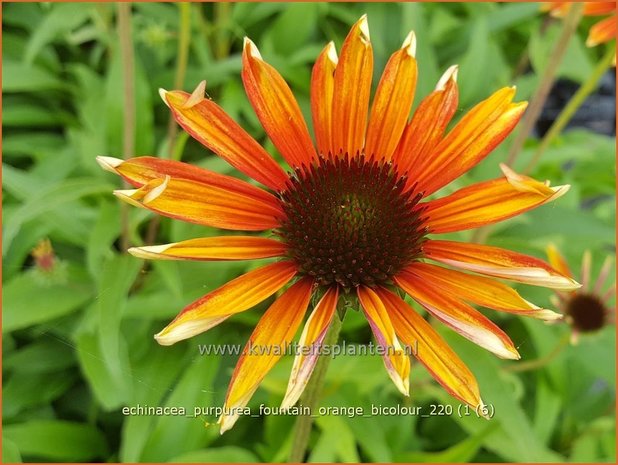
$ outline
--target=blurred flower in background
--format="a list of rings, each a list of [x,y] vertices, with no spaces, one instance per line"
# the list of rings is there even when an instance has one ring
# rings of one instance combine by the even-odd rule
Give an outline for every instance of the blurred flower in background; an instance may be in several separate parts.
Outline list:
[[[591,253],[587,250],[583,255],[579,279],[583,286],[579,289],[567,292],[558,290],[552,298],[552,303],[565,314],[565,321],[571,326],[571,342],[576,345],[581,334],[596,333],[609,324],[615,324],[615,306],[610,305],[616,291],[616,286],[612,283],[606,285],[607,279],[610,273],[613,262],[613,257],[607,256],[601,268],[596,282],[592,285],[591,276]],[[548,258],[551,265],[565,275],[575,278],[563,256],[553,244],[547,247]]]
[[[437,333],[390,286],[399,287],[435,317],[465,337],[502,358],[519,359],[518,349],[504,332],[466,302],[506,312],[550,320],[559,315],[531,304],[510,288],[496,280],[425,263],[426,258],[458,269],[529,284],[568,290],[579,284],[537,259],[498,248],[458,242],[428,239],[427,235],[467,230],[502,221],[563,196],[570,186],[553,187],[516,173],[502,164],[503,177],[466,187],[440,199],[420,202],[478,164],[511,132],[523,113],[526,103],[513,103],[514,88],[501,89],[469,111],[449,132],[445,131],[458,105],[457,67],[450,67],[408,122],[417,79],[416,40],[412,32],[387,62],[367,118],[374,60],[366,16],[351,28],[338,59],[333,42],[324,47],[312,71],[311,104],[317,144],[317,153],[291,89],[275,69],[266,63],[251,40],[244,41],[242,78],[247,95],[266,132],[294,172],[287,175],[266,152],[215,103],[204,97],[205,81],[193,93],[160,91],[179,124],[192,136],[241,171],[277,193],[273,194],[234,178],[210,172],[183,163],[145,157],[125,161],[99,156],[100,166],[119,175],[139,189],[114,192],[125,202],[177,219],[230,230],[259,231],[273,230],[278,239],[243,236],[214,237],[130,249],[134,256],[150,259],[231,260],[279,257],[283,260],[251,271],[189,305],[155,339],[167,346],[205,331],[272,296],[294,278],[299,277],[263,315],[233,373],[225,404],[228,411],[220,419],[222,432],[230,428],[280,354],[255,354],[251,346],[285,347],[293,339],[312,297],[321,297],[303,330],[300,346],[321,345],[334,318],[340,293],[355,293],[379,345],[389,349],[382,359],[398,390],[408,396],[410,361],[402,346],[421,345],[416,356],[452,395],[475,408],[483,405],[474,376]],[[316,364],[318,353],[297,355],[283,406],[290,407],[298,400]]]
[[[46,273],[51,273],[53,270],[56,263],[56,258],[52,247],[51,242],[48,238],[45,238],[40,241],[31,253],[35,261],[36,267],[40,270]]]
[[[608,42],[616,37],[617,27],[616,4],[610,0],[609,2],[585,2],[583,12],[583,16],[603,16],[607,15],[607,17],[594,24],[590,29],[586,43],[587,46],[591,47]],[[571,2],[553,2],[551,3],[545,3],[541,6],[543,11],[549,11],[552,16],[560,18],[564,17],[568,12],[571,7]]]

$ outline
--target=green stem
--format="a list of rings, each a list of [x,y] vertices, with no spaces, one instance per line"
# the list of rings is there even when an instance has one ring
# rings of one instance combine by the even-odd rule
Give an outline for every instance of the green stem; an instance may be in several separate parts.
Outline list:
[[[528,108],[522,120],[519,131],[513,143],[510,148],[507,160],[509,167],[513,165],[523,146],[533,129],[544,106],[553,84],[559,67],[566,51],[571,38],[575,32],[583,11],[583,4],[578,3],[571,6],[568,16],[564,20],[561,33],[551,52],[548,63],[541,76],[540,82]]]
[[[559,341],[555,348],[548,354],[540,358],[524,362],[521,362],[504,367],[504,370],[510,372],[522,372],[534,370],[544,367],[556,358],[568,344],[571,335],[567,332]]]
[[[598,83],[602,77],[614,64],[615,49],[613,45],[608,47],[605,54],[587,79],[569,101],[558,117],[544,136],[531,160],[524,171],[524,173],[529,173],[536,165],[546,149],[556,136],[560,134],[589,95],[596,90]]]
[[[309,407],[312,414],[317,405],[322,393],[324,385],[325,375],[330,361],[330,357],[326,355],[320,355],[312,375],[301,398],[301,405]],[[294,433],[291,452],[289,458],[289,463],[303,463],[309,441],[313,420],[313,415],[302,415],[297,417]],[[325,337],[324,342],[324,346],[331,346],[337,343],[343,320],[339,317],[338,312],[335,312],[332,322]]]
[[[136,121],[134,69],[134,55],[132,39],[131,12],[131,3],[118,3],[118,31],[123,71],[124,111],[123,140],[123,159],[133,158],[135,150],[135,133]],[[129,223],[128,204],[123,202],[121,213],[121,246],[123,251],[127,250],[130,244],[129,233]]]

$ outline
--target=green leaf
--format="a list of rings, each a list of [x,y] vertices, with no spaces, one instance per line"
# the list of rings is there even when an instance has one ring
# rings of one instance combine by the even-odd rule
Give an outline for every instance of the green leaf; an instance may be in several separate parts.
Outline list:
[[[126,404],[130,398],[130,389],[124,379],[119,386],[117,378],[114,377],[115,373],[110,373],[108,365],[104,359],[101,350],[101,345],[99,336],[95,333],[83,332],[76,336],[76,347],[78,360],[86,381],[94,394],[97,401],[104,410],[110,411]],[[130,370],[126,367],[122,370],[126,377],[130,377]],[[126,364],[125,359],[127,355],[123,354],[123,358],[118,362]]]
[[[15,351],[4,354],[3,364],[3,368],[9,370],[20,373],[37,374],[61,371],[75,365],[76,361],[71,346],[64,341],[49,337],[29,344]]]
[[[120,231],[120,220],[121,216],[119,203],[114,201],[113,202],[101,201],[98,210],[98,216],[90,235],[86,252],[86,261],[89,272],[95,279],[95,281],[99,281],[103,264],[106,259],[111,259],[113,255],[112,248],[112,244],[119,235]]]
[[[101,431],[88,424],[64,421],[46,420],[37,420],[24,423],[4,426],[2,434],[15,443],[22,455],[29,457],[54,461],[92,461],[96,459],[102,460],[106,457],[108,449],[104,436]]]
[[[122,340],[120,330],[120,325],[126,305],[127,296],[141,267],[141,262],[128,255],[112,257],[104,262],[101,275],[98,298],[98,322],[97,327],[102,358],[105,362],[109,374],[121,391],[126,392],[128,388],[128,382],[123,365],[123,356],[121,348]]]
[[[15,417],[21,412],[26,409],[49,404],[65,393],[75,382],[76,378],[75,374],[62,371],[58,371],[51,373],[16,373],[10,376],[3,386],[3,418]],[[40,388],[44,385],[44,389]]]
[[[67,203],[89,195],[111,191],[113,187],[96,179],[80,178],[65,181],[38,192],[16,210],[9,218],[5,218],[5,228],[3,240],[3,255],[6,253],[12,241],[19,232],[22,224],[52,209],[60,207]]]
[[[337,457],[341,462],[356,463],[360,461],[356,447],[356,441],[354,435],[342,417],[336,416],[320,416],[315,421],[322,431],[322,436],[326,436],[325,440],[334,444],[333,448],[336,452]],[[337,435],[332,435],[335,430]],[[316,461],[317,459],[311,458]]]
[[[258,457],[248,450],[235,446],[223,446],[223,447],[203,449],[185,453],[174,457],[167,462],[171,463],[256,463],[260,461]]]
[[[437,452],[407,452],[396,456],[397,462],[415,463],[467,463],[472,461],[480,450],[486,437],[490,435],[493,431],[497,429],[497,423],[493,423],[480,430],[468,438],[443,451]]]
[[[314,30],[317,23],[318,15],[318,5],[314,3],[289,3],[286,8],[269,27],[262,39],[272,41],[275,50],[284,56],[292,53],[305,46]]]
[[[69,267],[67,283],[46,283],[35,270],[27,272],[17,276],[4,285],[3,297],[2,332],[6,333],[51,320],[75,311],[92,296],[91,291],[82,271],[75,267]]]
[[[133,382],[133,394],[130,405],[162,405],[163,399],[170,391],[171,387],[181,375],[186,364],[184,364],[186,349],[181,343],[171,347],[162,347],[157,345],[150,337],[149,350],[142,357],[132,361],[132,367],[131,378]],[[122,438],[119,450],[119,457],[122,462],[135,462],[139,461],[147,441],[152,431],[156,418],[151,416],[128,416],[123,423],[122,430]],[[144,334],[138,332],[137,336],[145,338]]]
[[[579,35],[575,34],[571,37],[566,51],[558,69],[556,77],[564,77],[578,82],[582,82],[589,76],[592,71],[592,65],[586,53],[586,49]],[[550,25],[543,33],[539,30],[534,31],[530,39],[529,46],[530,61],[536,73],[539,74],[546,68],[552,53],[556,42],[561,32],[563,22],[559,21]]]
[[[24,58],[26,63],[31,63],[42,48],[57,38],[60,34],[67,33],[84,23],[88,19],[93,5],[75,3],[77,4],[54,4],[51,10],[37,26],[32,34],[28,43]]]
[[[534,433],[534,429],[521,404],[516,397],[514,388],[505,373],[500,371],[500,365],[495,356],[473,345],[459,336],[442,330],[443,334],[449,343],[468,365],[477,378],[484,402],[492,407],[495,412],[491,422],[499,422],[501,430],[487,437],[483,445],[499,453],[505,460],[526,462],[563,461],[563,457],[545,447]],[[461,418],[455,417],[461,426],[470,432],[477,432],[486,425],[486,420],[479,418],[465,417]]]
[[[2,463],[22,463],[22,458],[19,449],[15,443],[7,438],[3,434],[2,439]]]
[[[184,372],[180,380],[166,400],[165,405],[172,407],[185,407],[187,416],[160,416],[155,421],[155,426],[144,449],[142,461],[165,461],[174,456],[202,447],[213,440],[219,435],[218,429],[215,425],[207,429],[201,416],[193,417],[195,407],[211,406],[214,402],[213,394],[214,390],[213,385],[221,360],[220,356],[202,356],[198,355]]]
[[[32,91],[33,92],[40,92],[54,90],[66,90],[67,84],[52,73],[34,64],[28,64],[7,59],[2,62],[3,70],[2,90],[7,93]]]

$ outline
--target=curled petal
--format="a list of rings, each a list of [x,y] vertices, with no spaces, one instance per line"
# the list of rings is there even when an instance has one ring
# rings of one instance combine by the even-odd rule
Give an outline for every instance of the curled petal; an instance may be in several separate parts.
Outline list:
[[[333,104],[334,82],[334,74],[338,61],[336,50],[333,42],[329,42],[319,56],[312,70],[311,85],[311,107],[314,129],[319,153],[324,156],[336,152],[333,143],[333,116],[332,112]]]
[[[523,114],[528,103],[510,103],[515,93],[515,88],[504,88],[476,106],[460,120],[457,124],[435,148],[421,161],[416,173],[418,184],[417,189],[429,195],[446,185],[472,168],[486,156],[509,135]]]
[[[570,277],[559,272],[540,259],[530,256],[491,246],[450,241],[428,240],[423,245],[423,253],[425,257],[454,267],[486,275],[523,283],[533,285],[565,290],[577,289],[581,286]]]
[[[460,334],[478,345],[505,359],[520,359],[519,354],[509,337],[493,323],[469,305],[441,292],[430,283],[405,269],[394,277],[395,282],[400,287],[435,317]]]
[[[277,227],[284,215],[277,199],[272,195],[268,201],[262,198],[263,191],[257,196],[249,195],[225,188],[184,179],[173,179],[166,175],[165,179],[154,179],[137,190],[118,190],[113,193],[121,199],[133,205],[145,208],[166,216],[194,223],[225,229],[255,231],[271,229]]]
[[[290,408],[297,402],[305,388],[314,369],[320,355],[320,350],[337,307],[338,296],[339,292],[337,287],[328,289],[310,316],[305,325],[299,341],[299,351],[295,357],[286,393],[281,405],[283,409]]]
[[[183,179],[232,191],[236,193],[258,198],[267,202],[273,202],[273,196],[264,190],[239,179],[194,166],[187,163],[147,156],[131,158],[125,161],[118,158],[98,156],[97,161],[102,168],[120,176],[130,184],[139,188],[156,179],[164,179],[167,175],[174,179]]]
[[[193,239],[169,244],[129,248],[129,253],[137,257],[147,259],[176,260],[207,260],[211,261],[224,260],[242,260],[266,258],[283,256],[288,248],[282,242],[272,239],[249,236],[225,236],[221,237],[212,237]]]
[[[437,290],[446,295],[455,296],[472,303],[497,310],[533,317],[545,320],[552,320],[561,319],[560,315],[552,311],[540,308],[525,300],[513,289],[493,279],[469,274],[421,262],[417,262],[407,267],[406,271],[431,284]]]
[[[357,287],[357,293],[363,310],[378,344],[382,348],[383,354],[383,360],[386,368],[389,375],[400,392],[406,396],[409,396],[409,385],[410,359],[401,346],[398,340],[395,330],[385,307],[378,295],[371,288],[364,286]]]
[[[333,99],[333,144],[334,148],[352,156],[363,149],[364,145],[373,66],[373,57],[366,15],[363,15],[350,31],[343,44],[340,58],[335,71],[335,79]]]
[[[417,348],[412,352],[416,357],[428,370],[433,377],[452,395],[463,402],[475,408],[483,404],[480,397],[478,385],[474,376],[463,362],[434,329],[406,303],[397,295],[383,288],[377,288],[376,292],[386,308],[397,333],[403,343],[410,347]]]
[[[608,42],[616,37],[616,34],[618,17],[614,14],[593,25],[590,30],[586,43],[587,47],[592,47],[602,43]]]
[[[245,38],[242,58],[243,60],[242,79],[248,97],[262,125],[272,141],[286,161],[294,168],[309,164],[316,159],[316,153],[301,111],[288,85],[277,71],[263,60],[256,46],[249,39]]]
[[[232,379],[227,392],[224,409],[226,412],[219,419],[221,433],[230,429],[238,418],[238,411],[245,406],[263,379],[285,352],[301,323],[310,300],[314,282],[309,278],[303,278],[292,286],[271,305],[261,318],[244,349],[232,375]]]
[[[394,158],[400,173],[415,173],[421,163],[440,141],[457,108],[458,102],[458,90],[456,81],[457,73],[457,66],[452,66],[444,74],[433,92],[421,101],[410,122],[405,129],[395,153]],[[416,182],[416,175],[410,176],[410,182]]]
[[[197,99],[186,92],[161,90],[161,96],[171,110],[174,117],[180,126],[199,142],[220,156],[230,164],[240,171],[266,186],[276,191],[285,190],[287,175],[269,154],[245,131],[228,116],[222,108],[212,101],[205,98]]]
[[[415,57],[416,41],[413,31],[406,38],[401,48],[392,55],[387,63],[375,95],[370,114],[365,152],[369,156],[373,155],[389,160],[399,142],[408,118],[413,102],[417,78],[417,63]]]
[[[489,181],[481,182],[459,190],[448,196],[427,203],[425,212],[428,217],[426,224],[430,232],[438,234],[475,228],[507,219],[558,198],[565,194],[571,186],[565,185],[552,188],[531,178],[513,173],[506,165],[501,166],[506,177]]]
[[[173,321],[154,337],[159,344],[167,346],[201,333],[213,327],[232,315],[246,310],[260,303],[275,293],[294,277],[297,272],[296,265],[291,262],[277,262],[253,270],[229,282],[199,299],[183,309]]]

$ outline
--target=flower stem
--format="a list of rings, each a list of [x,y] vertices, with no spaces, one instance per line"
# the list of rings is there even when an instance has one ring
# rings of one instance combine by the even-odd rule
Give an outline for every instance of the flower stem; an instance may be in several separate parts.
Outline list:
[[[118,3],[118,31],[123,70],[124,107],[123,158],[126,159],[133,157],[135,150],[135,130],[136,122],[134,70],[134,56],[132,38],[131,13],[131,3]],[[127,250],[130,244],[129,231],[129,223],[128,204],[123,203],[121,210],[121,246],[123,251]]]
[[[544,356],[536,359],[509,365],[503,368],[505,371],[512,372],[522,372],[534,370],[544,367],[556,358],[568,344],[570,336],[567,332],[559,341],[555,348],[551,352]]]
[[[330,360],[330,356],[321,355],[318,359],[313,373],[305,389],[300,402],[303,406],[309,407],[312,414],[317,405],[323,391],[325,376]],[[289,463],[303,463],[309,441],[313,420],[313,415],[302,415],[297,417],[294,433],[291,451],[289,458]],[[325,346],[333,345],[337,343],[343,320],[339,317],[338,312],[335,312],[332,322],[325,337],[324,342]]]
[[[569,101],[552,125],[543,138],[531,160],[524,171],[524,173],[530,172],[536,165],[544,152],[556,136],[560,134],[589,95],[596,90],[598,83],[604,74],[612,67],[614,62],[615,50],[613,46],[608,46],[605,54],[587,79]]]
[[[190,43],[191,21],[191,4],[184,2],[178,3],[179,13],[179,27],[177,51],[177,57],[174,84],[174,89],[180,89],[183,87],[187,68]],[[178,126],[171,112],[168,121],[166,140],[167,140],[167,153],[163,154],[167,158],[179,161],[181,156],[180,152],[176,150],[177,146],[178,132]],[[147,229],[145,237],[145,244],[149,245],[153,244],[157,235],[160,224],[160,216],[155,216],[150,222]]]
[[[547,66],[542,73],[540,81],[536,91],[531,99],[531,103],[526,112],[522,120],[520,129],[515,139],[510,148],[507,160],[509,167],[513,165],[523,146],[533,129],[544,106],[553,84],[555,80],[555,77],[571,38],[575,32],[583,11],[583,4],[577,3],[572,5],[567,16],[564,21],[561,33],[551,52]]]

